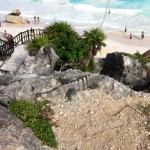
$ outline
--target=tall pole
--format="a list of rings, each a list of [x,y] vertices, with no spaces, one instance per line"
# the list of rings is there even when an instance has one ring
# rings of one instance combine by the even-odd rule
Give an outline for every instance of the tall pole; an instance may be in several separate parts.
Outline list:
[[[100,26],[100,29],[102,29],[103,25],[107,15],[109,6],[110,0],[107,0],[107,3],[106,8],[102,22]]]

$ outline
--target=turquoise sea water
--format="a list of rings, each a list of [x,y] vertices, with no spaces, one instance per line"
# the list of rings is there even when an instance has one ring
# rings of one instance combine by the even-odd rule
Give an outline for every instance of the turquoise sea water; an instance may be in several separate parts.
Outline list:
[[[0,12],[1,20],[5,18],[2,16],[4,16],[9,13],[14,9],[18,8],[20,9],[22,13],[21,15],[27,18],[32,21],[33,20],[33,16],[39,16],[41,20],[47,24],[49,24],[52,22],[59,20],[63,20],[67,21],[75,28],[79,30],[82,30],[93,27],[98,27],[101,25],[105,12],[108,0],[0,0]],[[145,32],[150,34],[150,0],[110,0],[109,7],[111,11],[111,13],[106,15],[106,18],[103,27],[106,30],[122,30],[126,25],[128,28],[128,30],[131,30],[135,32],[141,32],[141,30],[144,30]]]

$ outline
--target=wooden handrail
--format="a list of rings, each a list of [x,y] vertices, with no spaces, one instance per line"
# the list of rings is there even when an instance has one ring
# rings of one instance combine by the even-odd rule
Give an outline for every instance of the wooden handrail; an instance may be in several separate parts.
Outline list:
[[[1,40],[0,43],[1,41],[0,48],[0,60],[3,60],[4,61],[11,56],[11,55],[14,51],[14,48],[20,44],[23,44],[32,40],[36,37],[43,37],[44,31],[43,29],[32,29],[31,27],[31,30],[27,30],[23,32],[21,32],[17,35],[11,39],[7,42]]]

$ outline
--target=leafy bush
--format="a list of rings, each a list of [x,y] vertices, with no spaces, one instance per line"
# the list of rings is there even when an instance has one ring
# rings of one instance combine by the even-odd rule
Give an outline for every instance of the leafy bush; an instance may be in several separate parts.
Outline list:
[[[50,42],[48,40],[45,36],[43,37],[37,37],[30,42],[27,47],[28,51],[30,56],[35,56],[38,52],[42,46],[46,45]]]
[[[85,42],[84,44],[78,34],[74,31],[68,23],[61,21],[60,22],[56,22],[51,25],[48,26],[45,30],[45,34],[48,38],[51,44],[55,50],[61,61],[66,62],[64,63],[69,63],[78,61],[83,58],[84,53],[85,49]]]
[[[34,104],[31,103],[27,101],[23,100],[18,100],[20,101],[14,100],[8,107],[8,109],[11,111],[19,118],[24,122],[24,125],[31,128],[35,134],[43,143],[55,148],[57,148],[57,142],[55,138],[55,136],[52,129],[50,124],[48,120],[45,115],[46,112],[44,111],[49,110],[47,106],[47,102],[46,101],[42,102],[37,102]],[[52,115],[53,112],[50,108],[51,113]]]

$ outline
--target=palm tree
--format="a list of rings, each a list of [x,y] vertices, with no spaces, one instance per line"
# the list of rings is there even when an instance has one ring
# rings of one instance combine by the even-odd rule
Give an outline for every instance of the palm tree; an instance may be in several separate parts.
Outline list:
[[[107,15],[108,10],[110,1],[111,0],[107,0],[107,3],[106,8],[102,22],[100,26],[100,28],[102,28]]]
[[[96,55],[98,50],[101,50],[102,45],[103,46],[105,47],[107,45],[103,42],[105,39],[105,35],[103,31],[101,29],[97,28],[93,28],[92,30],[88,31],[84,31],[83,37],[86,37],[84,38],[89,46],[89,51],[91,51],[94,57]]]
[[[89,31],[84,31],[83,38],[88,46],[88,48],[86,54],[86,55],[83,60],[83,65],[88,66],[91,60],[93,60],[94,57],[97,53],[99,49],[100,51],[102,46],[104,46],[105,48],[106,44],[104,42],[105,38],[105,34],[104,33],[101,29],[97,28],[94,28]]]

